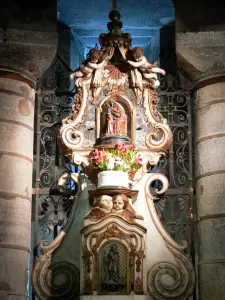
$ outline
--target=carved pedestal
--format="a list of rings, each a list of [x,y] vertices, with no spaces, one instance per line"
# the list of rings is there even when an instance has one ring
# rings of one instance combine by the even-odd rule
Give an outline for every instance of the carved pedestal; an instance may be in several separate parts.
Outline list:
[[[118,190],[114,197],[110,196],[116,192],[111,190],[111,195],[105,195],[95,198],[92,209],[85,217],[84,227],[82,230],[82,255],[83,259],[82,276],[82,284],[81,289],[84,299],[89,297],[83,295],[109,295],[113,296],[134,294],[139,295],[144,294],[144,277],[145,239],[146,228],[136,222],[135,219],[144,219],[140,216],[136,215],[131,203],[125,194],[119,194]],[[97,189],[94,193],[98,193]]]

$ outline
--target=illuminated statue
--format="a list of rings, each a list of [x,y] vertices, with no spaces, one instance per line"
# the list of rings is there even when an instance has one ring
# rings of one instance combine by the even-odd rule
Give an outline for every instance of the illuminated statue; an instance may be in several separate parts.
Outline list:
[[[105,123],[105,129],[104,134],[107,135],[127,135],[127,117],[122,106],[120,104],[115,101],[110,101],[106,103],[107,107],[107,113],[105,116],[104,125]]]

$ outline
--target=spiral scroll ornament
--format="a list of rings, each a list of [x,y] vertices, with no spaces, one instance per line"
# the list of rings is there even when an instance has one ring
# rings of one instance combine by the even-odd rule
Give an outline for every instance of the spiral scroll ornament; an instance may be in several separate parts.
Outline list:
[[[70,124],[64,125],[60,132],[61,138],[62,141],[65,146],[70,149],[75,149],[81,147],[84,137],[83,138],[83,133],[80,131],[76,130],[76,126],[75,128],[74,125]]]
[[[145,88],[143,92],[143,106],[145,109],[145,115],[150,126],[150,132],[146,135],[146,139],[145,140],[146,144],[150,149],[152,151],[162,151],[166,153],[170,146],[173,140],[172,133],[167,123],[167,120],[163,118],[163,117],[158,111],[158,104],[159,100],[155,90],[149,89],[150,88]]]
[[[55,263],[52,255],[54,251],[60,244],[65,234],[64,232],[61,232],[59,236],[49,245],[40,244],[41,249],[44,253],[42,257],[35,262],[34,268],[32,274],[32,284],[38,299],[43,300],[51,300],[55,299],[59,300],[72,299],[79,293],[80,280],[79,269],[75,265],[70,262],[66,262],[62,261]]]
[[[172,133],[168,125],[166,124],[159,124],[161,123],[154,125],[153,124],[152,129],[146,136],[146,145],[153,151],[162,151],[167,152],[171,145],[173,140],[172,135]]]
[[[153,298],[158,300],[175,299],[184,300],[189,299],[193,292],[195,284],[195,275],[194,270],[189,260],[182,254],[178,251],[167,245],[167,248],[173,253],[175,260],[175,264],[170,262],[161,262],[155,265],[151,269],[148,274],[147,283],[149,293],[153,296]]]
[[[83,140],[84,139],[83,134],[81,131],[77,130],[78,126],[83,123],[84,116],[86,112],[87,106],[88,100],[87,102],[88,94],[86,88],[78,88],[77,92],[74,97],[74,103],[72,107],[70,116],[62,120],[62,125],[59,131],[59,144],[64,150],[68,150],[70,151],[78,148],[82,146]]]
[[[159,300],[174,299],[184,300],[188,299],[193,292],[195,285],[195,275],[194,268],[192,264],[184,254],[183,252],[187,247],[187,242],[183,241],[181,245],[177,244],[170,236],[166,231],[161,222],[157,214],[153,201],[157,199],[157,197],[153,196],[150,190],[152,183],[157,180],[161,181],[162,186],[162,190],[155,190],[155,194],[164,194],[168,187],[168,179],[163,175],[158,173],[156,174],[151,174],[148,179],[145,186],[145,191],[148,208],[151,215],[153,221],[157,229],[161,235],[165,242],[167,248],[172,254],[174,258],[173,262],[169,261],[161,262],[156,264],[148,271],[147,284],[149,294],[155,299]]]

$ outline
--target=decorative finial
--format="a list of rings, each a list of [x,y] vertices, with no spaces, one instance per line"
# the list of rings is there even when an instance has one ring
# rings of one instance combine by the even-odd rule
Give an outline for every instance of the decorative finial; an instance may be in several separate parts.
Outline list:
[[[115,46],[127,48],[131,45],[131,37],[129,33],[123,33],[121,30],[123,24],[120,19],[121,17],[120,13],[117,9],[117,0],[112,0],[112,5],[113,7],[108,16],[110,20],[111,21],[107,23],[107,27],[109,31],[107,34],[105,33],[100,34],[99,38],[99,42],[102,48],[109,46],[111,46],[109,47]]]

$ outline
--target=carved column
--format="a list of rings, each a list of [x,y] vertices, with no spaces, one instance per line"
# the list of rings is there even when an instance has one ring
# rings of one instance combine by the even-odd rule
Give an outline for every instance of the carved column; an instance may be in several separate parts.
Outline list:
[[[183,33],[177,33],[176,39],[178,60],[179,64],[184,69],[195,84],[196,92],[196,103],[195,107],[196,117],[196,130],[195,134],[196,154],[195,160],[196,164],[196,192],[199,220],[198,225],[199,247],[199,284],[200,300],[224,299],[225,289],[224,281],[225,265],[225,207],[224,203],[225,197],[225,123],[224,119],[225,113],[225,46],[224,42],[225,36],[225,31],[216,32],[210,31],[211,32]]]
[[[37,79],[41,75],[42,71],[48,67],[54,55],[56,46],[56,35],[52,33],[39,32],[11,29],[4,30],[0,29],[0,171],[0,280],[0,299],[21,300],[26,298],[27,273],[30,248],[30,238],[32,187],[33,147],[33,136],[34,132],[33,128],[35,93],[35,87]]]

